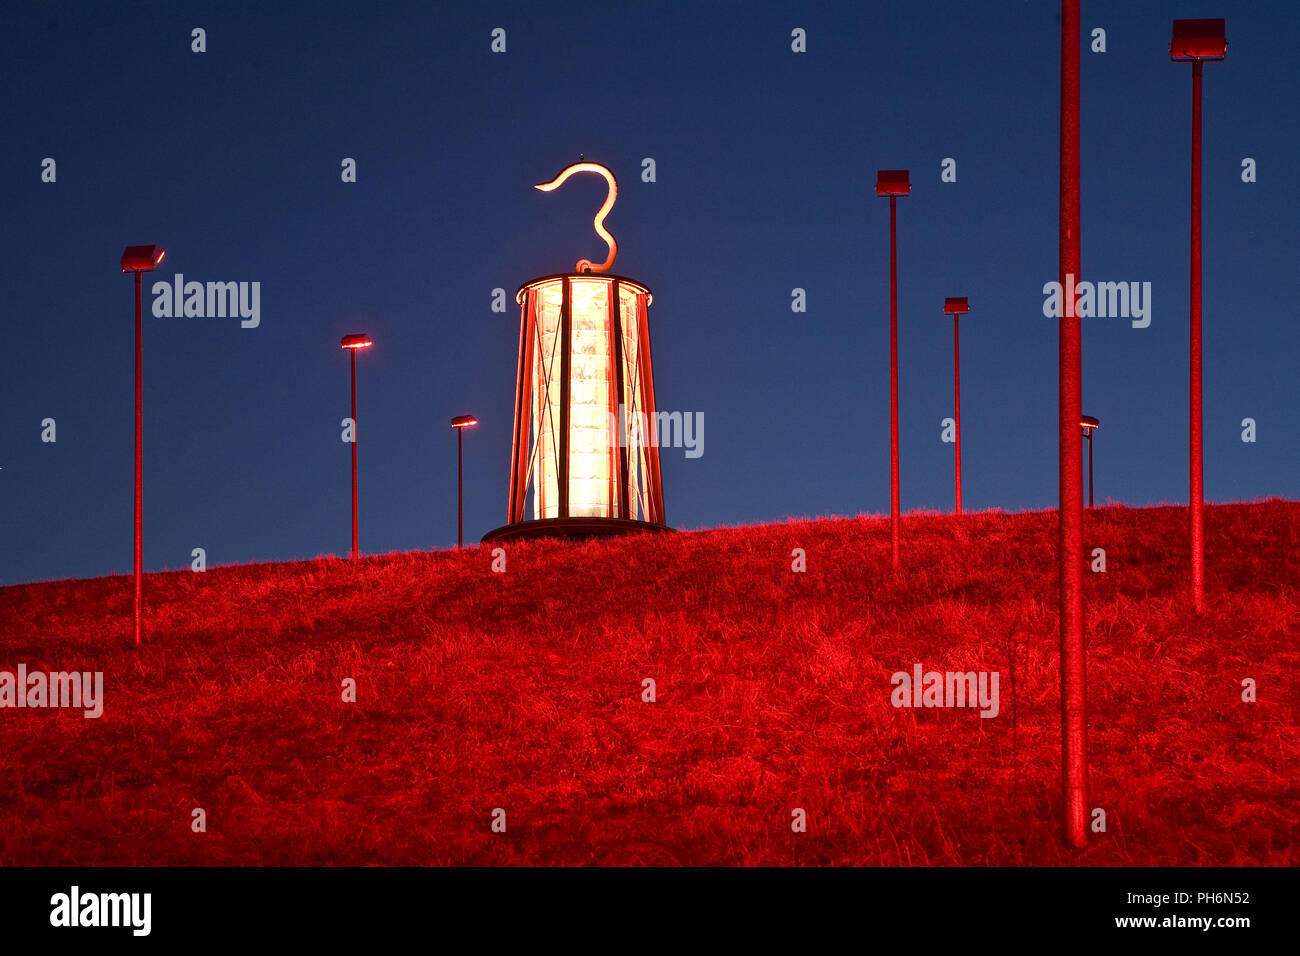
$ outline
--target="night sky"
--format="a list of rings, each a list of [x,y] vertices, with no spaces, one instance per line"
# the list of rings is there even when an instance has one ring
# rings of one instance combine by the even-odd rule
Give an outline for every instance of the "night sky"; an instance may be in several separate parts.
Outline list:
[[[667,520],[678,529],[889,510],[888,204],[873,195],[877,168],[911,168],[912,195],[899,203],[902,508],[952,509],[952,445],[940,442],[940,420],[952,413],[952,337],[942,298],[970,297],[962,342],[963,490],[966,509],[1042,509],[1056,504],[1056,326],[1041,310],[1057,265],[1059,20],[1054,2],[626,4],[8,3],[0,19],[5,144],[0,153],[5,347],[0,385],[0,584],[131,571],[134,296],[118,261],[125,244],[160,243],[169,254],[145,288],[145,569],[184,568],[200,546],[210,565],[346,553],[349,541],[350,449],[339,439],[350,396],[342,333],[369,331],[376,345],[358,357],[361,550],[372,553],[454,545],[456,440],[448,419],[473,412],[483,423],[466,435],[466,539],[505,523],[521,282],[606,255],[590,224],[605,184],[582,175],[550,195],[531,189],[583,155],[614,169],[622,190],[607,224],[620,244],[614,272],[648,284],[658,407],[705,415],[704,456],[662,452]],[[1096,439],[1098,499],[1137,504],[1186,501],[1190,66],[1168,61],[1172,18],[1225,16],[1229,57],[1204,67],[1205,491],[1210,501],[1300,496],[1295,312],[1300,4],[1216,2],[1084,3],[1082,98],[1083,279],[1152,283],[1151,327],[1101,317],[1084,321],[1084,410],[1103,422]],[[261,282],[260,327],[229,318],[152,318],[149,283],[183,273],[187,280]],[[1087,51],[1092,28],[1105,28],[1107,53]],[[356,158],[357,183],[340,182],[342,158]],[[940,183],[943,158],[957,159],[957,182]],[[207,53],[191,53],[192,28],[206,29]],[[507,53],[490,52],[493,28],[506,29]],[[496,287],[511,297],[507,314],[490,311]],[[1242,183],[1242,158],[1256,159],[1258,182]],[[807,30],[807,53],[791,52],[792,29]],[[1241,442],[1244,417],[1257,420],[1258,442]],[[791,312],[793,288],[806,289],[807,313]],[[56,419],[57,442],[41,442],[42,419]],[[57,182],[41,182],[43,158],[56,159]],[[643,158],[655,159],[657,182],[640,181]]]

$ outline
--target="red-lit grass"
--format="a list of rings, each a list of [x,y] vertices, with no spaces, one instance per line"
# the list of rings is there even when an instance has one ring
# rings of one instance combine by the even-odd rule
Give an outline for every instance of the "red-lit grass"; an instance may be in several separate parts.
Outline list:
[[[1187,611],[1185,510],[1106,507],[1086,515],[1086,548],[1106,548],[1107,573],[1087,573],[1093,805],[1106,809],[1109,829],[1078,855],[1057,840],[1059,763],[1054,513],[906,516],[903,576],[890,575],[887,519],[824,520],[575,544],[537,542],[507,545],[507,572],[492,574],[489,548],[149,575],[146,647],[132,649],[130,577],[44,583],[0,590],[0,668],[105,671],[105,715],[96,721],[65,711],[0,709],[0,864],[642,863],[647,864],[1297,864],[1300,675],[1300,504],[1275,501],[1207,508],[1207,614]],[[889,675],[919,662],[927,669],[1001,672],[1001,714],[993,720],[971,710],[893,709]],[[791,833],[791,809],[807,810],[808,833]],[[358,703],[341,702],[343,678],[357,679]],[[191,809],[206,809],[208,832],[191,832]],[[791,572],[792,548],[806,549],[807,573]],[[1259,702],[1243,704],[1241,681],[1257,681]],[[506,809],[507,833],[489,829],[495,807]],[[658,702],[641,702],[645,677],[656,680]]]

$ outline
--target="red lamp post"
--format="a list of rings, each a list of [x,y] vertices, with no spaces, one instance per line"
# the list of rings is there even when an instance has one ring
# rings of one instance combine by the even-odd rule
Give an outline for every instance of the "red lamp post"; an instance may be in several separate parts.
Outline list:
[[[952,315],[953,320],[954,338],[954,388],[955,410],[954,414],[955,436],[955,514],[962,514],[961,457],[960,375],[959,340],[959,315],[969,313],[970,309],[967,297],[954,298],[950,297],[945,299],[943,312]]]
[[[1058,327],[1058,368],[1059,386],[1058,419],[1059,508],[1058,554],[1062,751],[1063,834],[1067,842],[1077,848],[1086,847],[1088,766],[1086,742],[1086,656],[1084,640],[1081,457],[1077,430],[1081,417],[1081,331],[1074,298],[1067,295]],[[1080,274],[1080,0],[1061,0],[1060,181],[1058,245],[1059,280],[1063,289],[1072,289]]]
[[[477,418],[472,415],[464,415],[451,418],[451,427],[457,432],[458,448],[458,548],[463,547],[463,488],[462,473],[463,432],[466,428],[476,426],[478,422]]]
[[[1082,416],[1080,424],[1083,430],[1083,435],[1086,439],[1088,444],[1088,509],[1093,508],[1093,431],[1099,427],[1099,420],[1092,416]]]
[[[1190,404],[1189,446],[1189,509],[1192,595],[1195,610],[1200,613],[1204,604],[1203,473],[1202,403],[1202,257],[1201,248],[1202,64],[1204,60],[1221,60],[1225,58],[1227,45],[1224,19],[1173,20],[1170,48],[1171,61],[1179,62],[1191,60],[1192,66],[1191,205],[1190,243]]]
[[[897,289],[896,220],[896,199],[910,194],[909,170],[879,170],[876,186],[877,197],[889,197],[890,207],[890,393],[891,415],[891,557],[893,567],[898,568],[900,555],[900,531],[898,417]]]
[[[351,368],[351,413],[352,429],[351,456],[352,484],[352,521],[351,556],[355,557],[359,554],[358,539],[357,472],[357,444],[356,397],[356,367],[355,362],[357,351],[371,347],[373,343],[369,336],[363,333],[344,335],[341,340],[341,347],[349,352]]]
[[[143,466],[142,444],[143,440],[142,341],[142,325],[141,310],[142,288],[141,273],[153,271],[165,256],[165,250],[156,245],[126,246],[121,258],[121,272],[134,272],[135,302],[135,416],[134,439],[134,511],[133,552],[134,602],[134,644],[142,645],[143,631],[142,552]]]

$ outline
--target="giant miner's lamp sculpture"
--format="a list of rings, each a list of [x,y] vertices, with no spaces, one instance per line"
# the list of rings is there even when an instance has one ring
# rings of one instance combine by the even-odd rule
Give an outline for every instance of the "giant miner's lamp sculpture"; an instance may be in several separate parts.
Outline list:
[[[135,304],[135,387],[133,561],[134,595],[134,644],[140,646],[143,638],[142,543],[143,474],[142,359],[141,273],[153,271],[165,256],[165,251],[158,245],[138,245],[125,247],[120,263],[121,272],[134,272]]]
[[[535,187],[549,193],[577,173],[593,173],[606,179],[608,194],[594,220],[595,230],[608,246],[608,256],[601,264],[579,259],[572,272],[527,281],[517,293],[521,316],[507,524],[486,534],[483,541],[526,535],[581,537],[641,530],[666,531],[659,459],[647,309],[653,297],[639,282],[610,273],[618,246],[603,224],[617,197],[617,182],[611,170],[592,162],[579,162],[564,169],[554,180]]]
[[[358,537],[357,474],[357,439],[356,380],[356,355],[358,351],[372,346],[372,340],[364,332],[344,335],[341,340],[341,348],[349,352],[351,371],[351,415],[350,420],[352,425],[351,458],[352,489],[351,512],[352,517],[351,526],[352,530],[350,556],[355,557],[359,554]]]
[[[1191,200],[1190,249],[1190,403],[1189,446],[1189,508],[1192,598],[1195,611],[1203,610],[1204,577],[1202,391],[1202,295],[1201,206],[1202,184],[1202,65],[1204,60],[1225,60],[1227,44],[1224,19],[1173,20],[1170,53],[1172,61],[1192,61]]]
[[[969,313],[970,309],[967,297],[952,298],[945,298],[943,312],[952,315],[954,334],[954,389],[955,487],[955,514],[962,515],[962,486],[961,433],[959,319],[961,315]]]
[[[890,210],[890,362],[891,454],[891,551],[893,568],[898,568],[900,556],[900,532],[899,463],[897,305],[896,203],[897,197],[910,195],[909,170],[879,170],[876,186],[877,197],[888,197]]]

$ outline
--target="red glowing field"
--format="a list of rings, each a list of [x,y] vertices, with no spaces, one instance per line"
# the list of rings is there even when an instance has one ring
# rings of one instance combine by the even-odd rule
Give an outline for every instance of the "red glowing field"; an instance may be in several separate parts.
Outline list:
[[[505,573],[493,573],[488,548],[148,575],[146,646],[133,649],[129,576],[0,589],[0,669],[104,671],[104,716],[94,720],[68,710],[0,709],[0,864],[587,864],[1299,864],[1297,806],[1300,799],[1300,503],[1272,501],[1206,509],[1208,611],[1198,618],[1186,607],[1186,509],[1105,507],[1085,515],[1085,547],[1106,549],[1107,572],[1087,574],[1092,805],[1106,810],[1107,826],[1080,855],[1060,843],[1055,513],[905,516],[902,577],[891,578],[888,519],[826,520],[571,544],[525,541],[507,546]],[[917,665],[941,671],[999,671],[1000,714],[985,720],[975,710],[894,708],[890,675]],[[807,833],[791,832],[793,809],[806,810]],[[792,573],[792,549],[806,550],[807,572]],[[342,702],[344,678],[357,680],[357,702]],[[191,831],[193,809],[204,808],[208,832]],[[493,809],[506,810],[506,832],[492,832]],[[642,702],[643,678],[655,680],[657,701]],[[1257,702],[1242,702],[1245,678],[1257,682]]]

